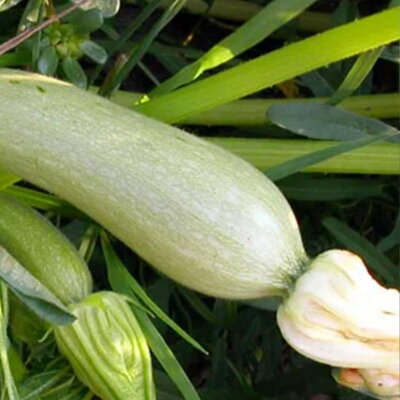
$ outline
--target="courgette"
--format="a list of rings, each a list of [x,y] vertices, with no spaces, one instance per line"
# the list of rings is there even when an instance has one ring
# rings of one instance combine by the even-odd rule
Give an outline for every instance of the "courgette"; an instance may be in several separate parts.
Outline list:
[[[156,268],[181,284],[206,294],[229,299],[247,299],[281,294],[287,292],[308,261],[304,251],[296,219],[286,200],[273,183],[260,172],[239,158],[190,134],[116,105],[106,100],[54,79],[21,71],[2,69],[0,73],[0,167],[56,194],[79,208],[100,223]]]

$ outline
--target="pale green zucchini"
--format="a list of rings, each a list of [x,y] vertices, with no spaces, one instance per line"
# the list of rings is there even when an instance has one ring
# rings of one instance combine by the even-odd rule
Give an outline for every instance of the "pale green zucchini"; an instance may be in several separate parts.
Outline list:
[[[56,194],[72,203],[104,226],[160,271],[184,285],[209,295],[234,299],[260,297],[285,293],[307,262],[296,220],[289,205],[274,184],[261,173],[239,158],[213,145],[180,130],[125,109],[110,102],[60,81],[22,71],[0,70],[0,167]]]
[[[85,263],[71,243],[46,219],[42,215],[30,208],[5,195],[0,192],[0,246],[4,247],[15,259],[43,284],[60,300],[66,304],[77,302],[86,297],[91,292],[92,282],[90,273]]]

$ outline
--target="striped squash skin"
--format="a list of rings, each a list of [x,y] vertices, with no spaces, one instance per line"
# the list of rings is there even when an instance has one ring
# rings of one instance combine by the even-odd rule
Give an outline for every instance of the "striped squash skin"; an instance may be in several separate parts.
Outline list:
[[[0,246],[4,247],[18,262],[43,284],[60,300],[65,304],[76,302],[81,300],[91,293],[92,287],[92,279],[88,267],[75,248],[62,233],[40,214],[31,208],[0,192]]]
[[[105,400],[155,400],[150,353],[143,333],[139,324],[123,296],[112,292],[98,292],[89,296],[79,304],[70,306],[70,309],[78,319],[71,324],[62,326],[55,326],[54,331],[58,347],[70,362],[78,378],[98,396]]]
[[[108,101],[59,81],[30,73],[3,69],[0,73],[0,167],[60,196],[85,212],[133,249],[152,265],[173,279],[190,288],[212,296],[234,299],[254,298],[281,294],[286,291],[307,261],[296,220],[290,207],[275,185],[260,172],[239,158],[190,134],[116,105]]]

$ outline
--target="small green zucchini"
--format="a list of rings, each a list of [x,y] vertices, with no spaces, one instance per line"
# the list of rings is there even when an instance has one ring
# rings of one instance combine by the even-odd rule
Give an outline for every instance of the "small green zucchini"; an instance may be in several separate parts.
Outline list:
[[[0,192],[0,245],[6,249],[14,258],[36,278],[43,284],[60,300],[65,304],[77,302],[84,298],[91,293],[92,287],[91,276],[86,264],[71,243],[43,216],[31,208]]]
[[[304,251],[296,219],[288,203],[273,183],[260,172],[234,155],[183,131],[114,104],[109,101],[54,79],[26,72],[3,69],[0,73],[0,167],[56,194],[82,210],[109,230],[160,271],[184,285],[201,292],[218,297],[234,299],[247,299],[285,293],[308,261]]]
[[[70,325],[56,326],[54,330],[57,343],[60,350],[69,360],[80,380],[94,392],[99,397],[106,400],[155,400],[155,396],[150,354],[145,337],[139,324],[123,296],[112,292],[99,292],[89,296],[81,302],[70,306],[70,310],[78,319]]]

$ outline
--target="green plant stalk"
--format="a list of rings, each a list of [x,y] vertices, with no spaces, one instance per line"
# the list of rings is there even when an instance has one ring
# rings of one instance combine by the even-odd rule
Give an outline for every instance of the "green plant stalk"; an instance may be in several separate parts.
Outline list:
[[[315,36],[287,46],[223,72],[170,93],[153,99],[137,106],[138,111],[165,122],[172,123],[180,122],[192,115],[218,106],[248,95],[304,73],[394,41],[400,38],[400,30],[397,25],[400,18],[400,7],[391,9],[330,30]]]
[[[308,101],[312,102],[325,103],[329,98],[299,98],[297,99],[259,99],[237,100],[209,110],[193,115],[182,121],[183,124],[196,125],[223,126],[251,126],[262,125],[268,122],[267,113],[268,109],[273,105]],[[390,118],[396,118],[400,117],[400,97],[397,92],[388,94],[364,95],[350,97],[341,102],[340,107],[364,116],[381,119]],[[112,101],[120,105],[130,108],[143,96],[141,94],[124,91],[117,91],[111,98]]]
[[[238,0],[214,0],[209,10],[208,5],[206,1],[202,0],[188,0],[188,1],[184,9],[192,14],[202,15],[206,14],[211,17],[237,21],[246,21],[251,18],[261,10],[262,6],[248,1]],[[331,21],[331,15],[326,13],[312,11],[308,11],[301,14],[298,19],[298,26],[301,31],[316,32],[325,30],[329,28]],[[165,1],[163,5],[167,4]]]
[[[298,157],[310,153],[338,144],[338,142],[328,141],[268,139],[219,138],[208,138],[209,141],[237,155],[261,170],[265,170],[278,165],[292,158]],[[378,174],[397,175],[399,172],[399,161],[400,145],[389,143],[379,143],[360,148],[311,166],[305,169],[305,172],[334,173],[371,174]]]

